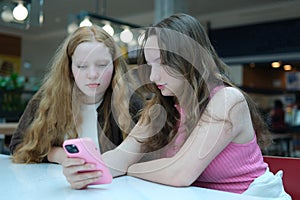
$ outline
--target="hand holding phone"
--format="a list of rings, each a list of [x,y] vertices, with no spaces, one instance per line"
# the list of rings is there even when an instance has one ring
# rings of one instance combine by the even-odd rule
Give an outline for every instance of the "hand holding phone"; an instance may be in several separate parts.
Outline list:
[[[73,158],[80,158],[84,159],[87,163],[95,164],[96,166],[95,170],[80,171],[82,172],[97,171],[101,171],[102,173],[102,177],[101,177],[96,181],[90,184],[90,185],[101,184],[108,184],[112,182],[112,176],[109,169],[108,168],[103,161],[101,157],[100,151],[97,148],[94,142],[89,138],[75,138],[77,139],[72,139],[66,140],[63,144],[63,148],[65,151],[68,157]]]

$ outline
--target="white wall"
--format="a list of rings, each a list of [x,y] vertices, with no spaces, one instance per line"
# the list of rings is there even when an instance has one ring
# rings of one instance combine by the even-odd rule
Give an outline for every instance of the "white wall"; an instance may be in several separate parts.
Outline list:
[[[22,53],[21,51],[22,58],[21,75],[29,77],[33,77],[42,78],[47,70],[48,65],[54,55],[56,50],[62,42],[66,36],[66,33],[61,33],[59,34],[45,35],[41,35],[26,37],[22,37]],[[26,68],[26,66],[29,67],[30,68]]]
[[[230,78],[232,79],[233,83],[237,85],[238,86],[242,86],[243,84],[243,65],[230,65]]]

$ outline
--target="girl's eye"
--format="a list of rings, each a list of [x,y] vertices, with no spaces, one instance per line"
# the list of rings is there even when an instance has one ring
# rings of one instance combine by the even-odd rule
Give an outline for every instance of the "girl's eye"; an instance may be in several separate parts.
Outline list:
[[[106,67],[108,65],[106,64],[100,64],[96,66],[100,67]]]
[[[82,69],[86,68],[87,66],[82,65],[78,65],[77,68]]]

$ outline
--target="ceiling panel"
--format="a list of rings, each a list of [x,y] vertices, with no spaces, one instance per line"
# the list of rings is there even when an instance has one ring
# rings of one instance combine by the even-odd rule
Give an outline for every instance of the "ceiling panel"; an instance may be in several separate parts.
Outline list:
[[[0,32],[26,36],[34,34],[50,34],[50,32],[57,33],[66,33],[66,29],[69,15],[73,14],[77,14],[82,10],[104,15],[121,20],[125,20],[131,23],[134,23],[146,26],[154,22],[154,8],[155,10],[154,0],[69,0],[44,0],[44,24],[40,27],[31,26],[29,30],[25,30],[8,27],[0,24]],[[211,22],[212,27],[223,26],[230,26],[235,24],[254,23],[260,21],[284,18],[300,17],[300,1],[294,0],[225,0],[182,0],[188,6],[188,13],[196,17],[201,21]]]

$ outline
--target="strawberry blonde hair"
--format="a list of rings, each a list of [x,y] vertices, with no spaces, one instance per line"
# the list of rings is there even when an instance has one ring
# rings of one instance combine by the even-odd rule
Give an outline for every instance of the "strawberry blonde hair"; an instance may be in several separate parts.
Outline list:
[[[19,163],[35,163],[42,162],[49,152],[52,146],[61,146],[64,140],[70,138],[77,138],[78,134],[76,127],[80,126],[82,120],[79,113],[80,105],[78,95],[79,93],[74,80],[71,68],[72,62],[71,58],[77,46],[81,43],[95,41],[103,43],[108,47],[113,60],[114,70],[111,83],[104,95],[103,99],[104,117],[104,123],[103,132],[108,138],[112,138],[112,129],[110,124],[110,120],[113,88],[119,90],[114,92],[114,102],[119,102],[114,105],[118,118],[116,121],[122,120],[123,131],[128,131],[130,124],[130,116],[128,110],[128,102],[124,101],[128,91],[125,87],[128,83],[123,83],[126,81],[121,78],[127,71],[127,65],[120,54],[112,37],[101,28],[97,26],[91,26],[89,27],[80,27],[73,33],[67,37],[58,49],[52,60],[49,71],[45,77],[42,85],[39,91],[35,94],[34,98],[40,99],[40,102],[32,122],[24,132],[22,141],[15,150],[13,156],[13,161]]]

